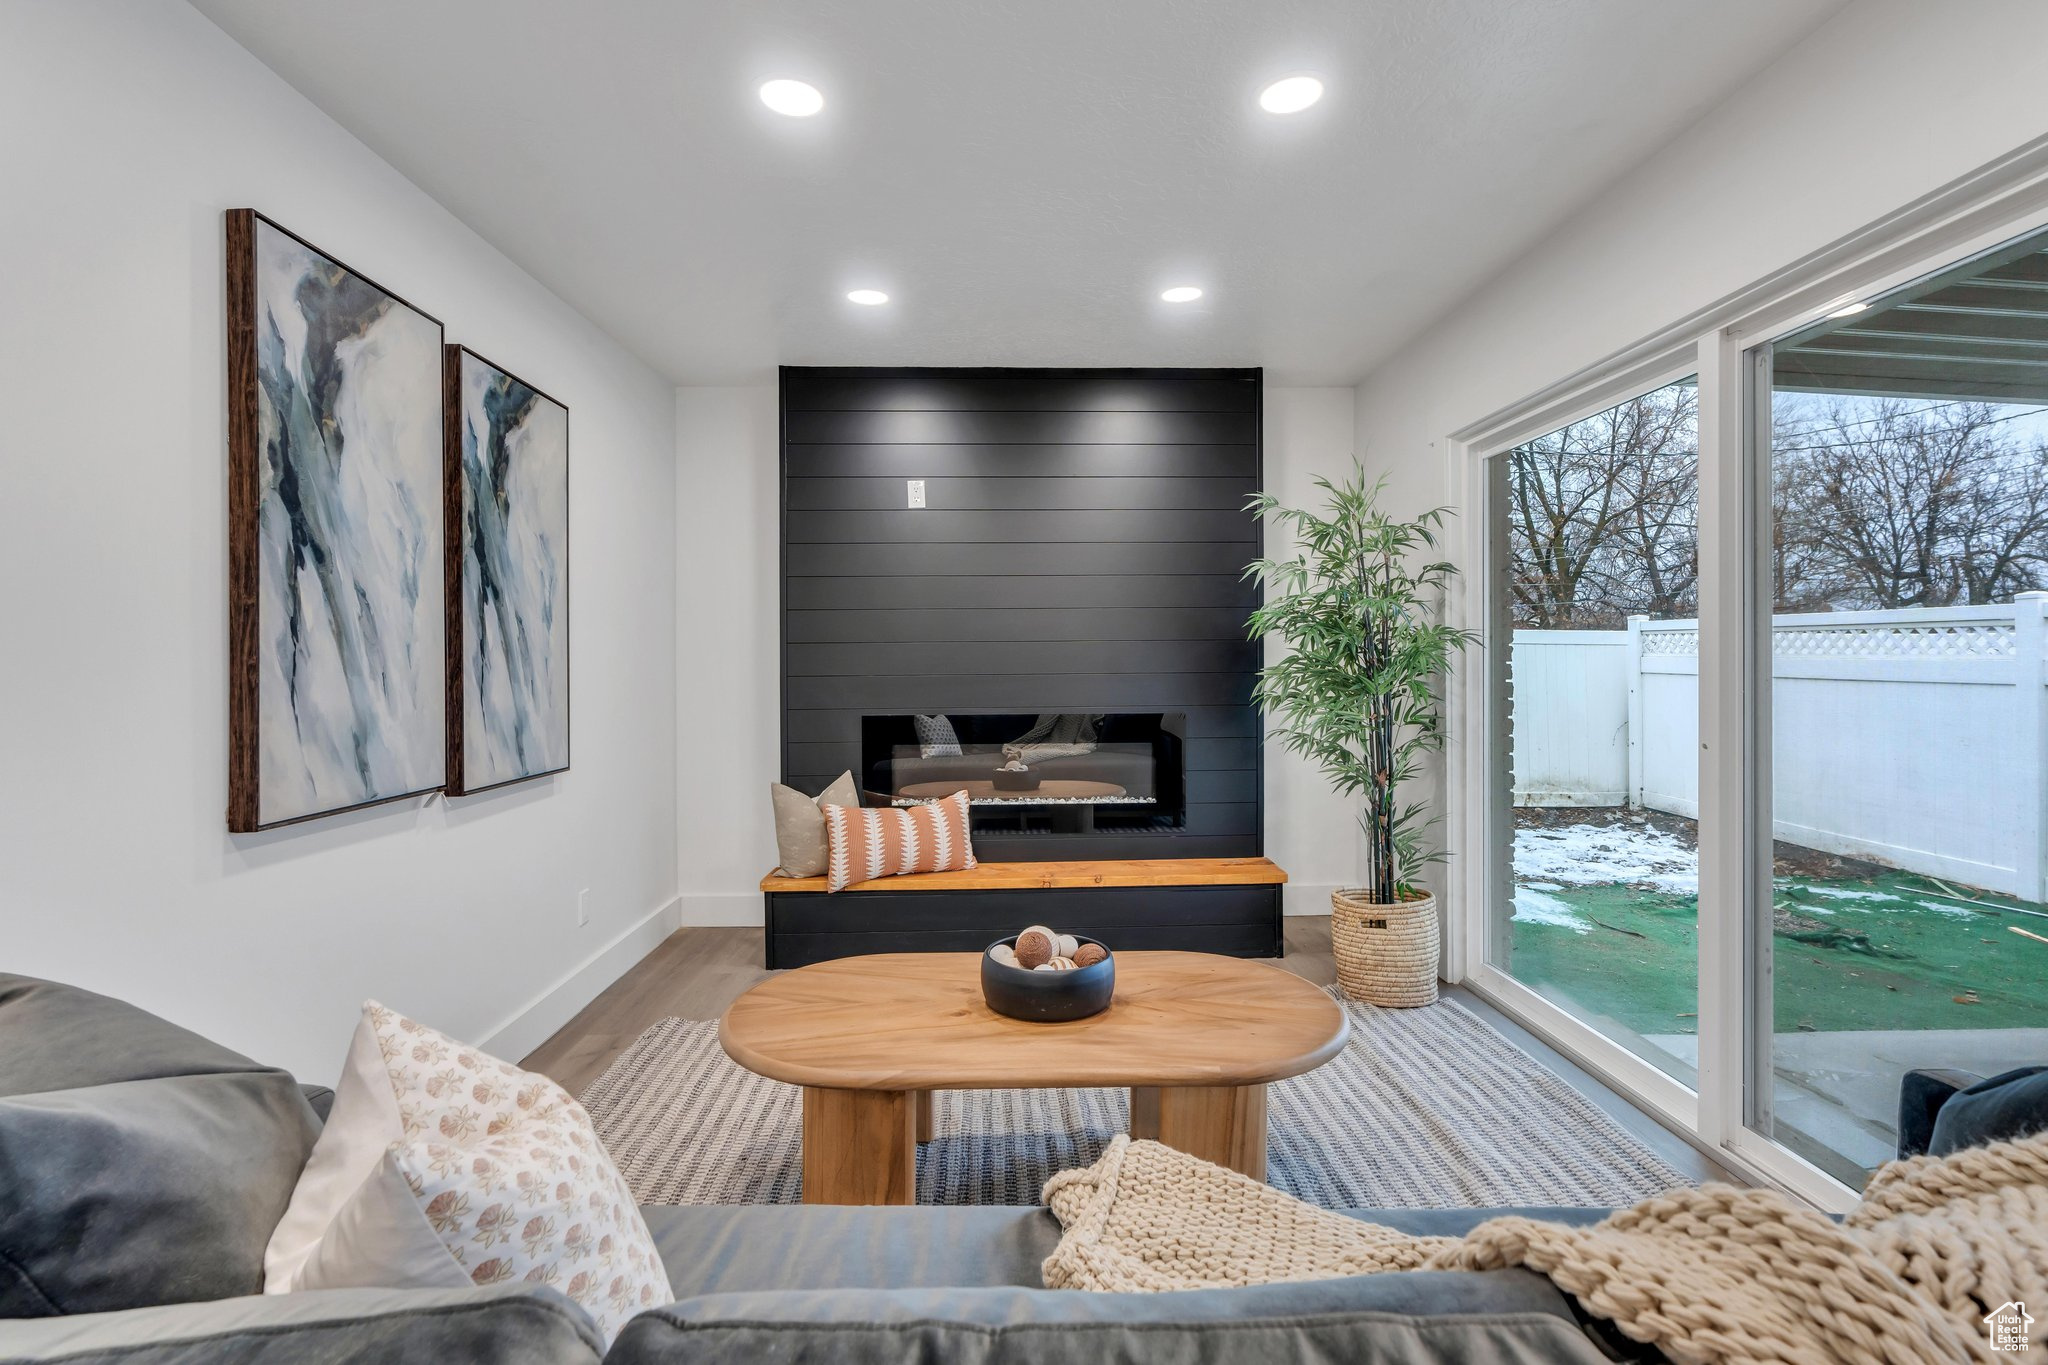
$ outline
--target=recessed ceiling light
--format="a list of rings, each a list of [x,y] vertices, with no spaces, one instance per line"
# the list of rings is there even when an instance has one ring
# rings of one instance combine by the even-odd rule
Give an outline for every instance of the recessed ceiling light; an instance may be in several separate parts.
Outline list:
[[[1282,79],[1266,87],[1259,97],[1261,107],[1271,113],[1288,114],[1302,111],[1315,104],[1323,94],[1323,83],[1313,76],[1298,75]]]
[[[807,117],[818,113],[824,105],[823,96],[816,88],[804,82],[791,79],[773,79],[763,83],[758,92],[763,103],[773,111],[791,117]]]
[[[884,292],[872,289],[857,289],[849,292],[846,296],[850,302],[861,305],[874,306],[888,302],[889,296]]]
[[[1183,303],[1195,301],[1203,296],[1203,290],[1194,286],[1178,286],[1165,289],[1160,296],[1162,300],[1171,303]]]
[[[1841,318],[1851,316],[1866,310],[1868,306],[1866,302],[1858,301],[1834,309],[1826,315],[1830,318]]]

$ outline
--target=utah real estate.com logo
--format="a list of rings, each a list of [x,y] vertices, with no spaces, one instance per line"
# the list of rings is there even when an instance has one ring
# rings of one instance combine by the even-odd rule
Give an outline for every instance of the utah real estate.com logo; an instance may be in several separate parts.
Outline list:
[[[2027,1312],[2023,1303],[2016,1301],[2004,1304],[1984,1318],[1989,1349],[1995,1352],[2025,1352],[2028,1348],[2028,1329],[2034,1320]]]

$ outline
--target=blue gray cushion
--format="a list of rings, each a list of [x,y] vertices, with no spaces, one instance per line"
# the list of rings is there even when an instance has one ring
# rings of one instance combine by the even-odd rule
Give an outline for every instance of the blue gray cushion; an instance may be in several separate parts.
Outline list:
[[[1927,1150],[1935,1156],[1944,1156],[1965,1148],[2031,1136],[2048,1130],[2048,1067],[2019,1068],[1984,1080],[1954,1094],[1940,1105]]]
[[[586,1313],[557,1292],[534,1287],[512,1286],[481,1290],[413,1290],[367,1289],[305,1292],[59,1318],[0,1321],[0,1365],[303,1365],[442,1365],[446,1362],[490,1362],[494,1365],[596,1365],[603,1343]]]
[[[0,973],[0,1318],[97,1312],[259,1293],[265,1245],[287,1204],[317,1132],[318,1122],[290,1074],[262,1066],[132,1006],[76,988]]]
[[[1541,1277],[1528,1273],[1386,1275],[1312,1286],[1278,1286],[1169,1295],[1101,1295],[1043,1290],[1040,1267],[1061,1236],[1058,1222],[1043,1208],[966,1207],[696,1206],[642,1208],[680,1303],[628,1324],[606,1365],[763,1360],[1032,1362],[1289,1360],[1428,1361],[1604,1360],[1608,1357],[1658,1359],[1656,1353],[1623,1341]],[[1583,1225],[1605,1215],[1601,1209],[1347,1210],[1351,1215],[1417,1233],[1457,1235],[1489,1217],[1515,1212]]]
[[[816,1206],[645,1206],[641,1209],[678,1299],[730,1292],[806,1289],[1040,1286],[1040,1265],[1061,1236],[1058,1221],[1043,1208],[939,1206],[870,1207]]]
[[[642,1210],[678,1299],[733,1292],[878,1288],[1041,1287],[1041,1264],[1059,1241],[1061,1229],[1051,1212],[1041,1207],[645,1206]],[[1487,1218],[1513,1213],[1577,1224],[1596,1222],[1606,1209],[1533,1209],[1347,1210],[1353,1216],[1420,1234],[1460,1235]]]
[[[1343,1362],[1347,1365],[1538,1365],[1605,1362],[1610,1358],[1584,1331],[1548,1281],[1522,1270],[1480,1273],[1419,1272],[1172,1294],[1106,1294],[1010,1288],[810,1291],[712,1296],[644,1313],[626,1326],[606,1358],[609,1365],[748,1365],[767,1360],[838,1365],[901,1365],[905,1362],[945,1362],[949,1365],[1277,1365],[1283,1362]]]

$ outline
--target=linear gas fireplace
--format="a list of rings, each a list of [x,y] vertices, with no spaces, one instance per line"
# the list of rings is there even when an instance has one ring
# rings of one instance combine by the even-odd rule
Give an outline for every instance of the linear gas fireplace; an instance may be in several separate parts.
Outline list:
[[[861,779],[870,805],[909,805],[962,792],[968,795],[973,831],[1017,834],[1122,835],[1178,830],[1186,824],[1185,772],[1186,718],[1182,713],[1065,712],[1031,713],[864,714],[861,719]]]

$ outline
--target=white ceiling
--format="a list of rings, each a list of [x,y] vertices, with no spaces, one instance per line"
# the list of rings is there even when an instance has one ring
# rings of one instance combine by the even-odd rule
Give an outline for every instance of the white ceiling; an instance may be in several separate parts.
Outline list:
[[[200,10],[522,266],[679,383],[761,379],[777,364],[1265,366],[1276,383],[1350,383],[1814,27],[1839,0],[853,0],[192,0]],[[1299,70],[1321,75],[1329,94],[1307,113],[1279,119],[1256,108],[1264,83]],[[826,112],[806,121],[769,114],[753,91],[778,74],[810,80],[827,94]],[[1194,305],[1163,305],[1158,290],[1183,282],[1209,291]],[[890,305],[860,309],[842,296],[860,285],[888,290]]]

